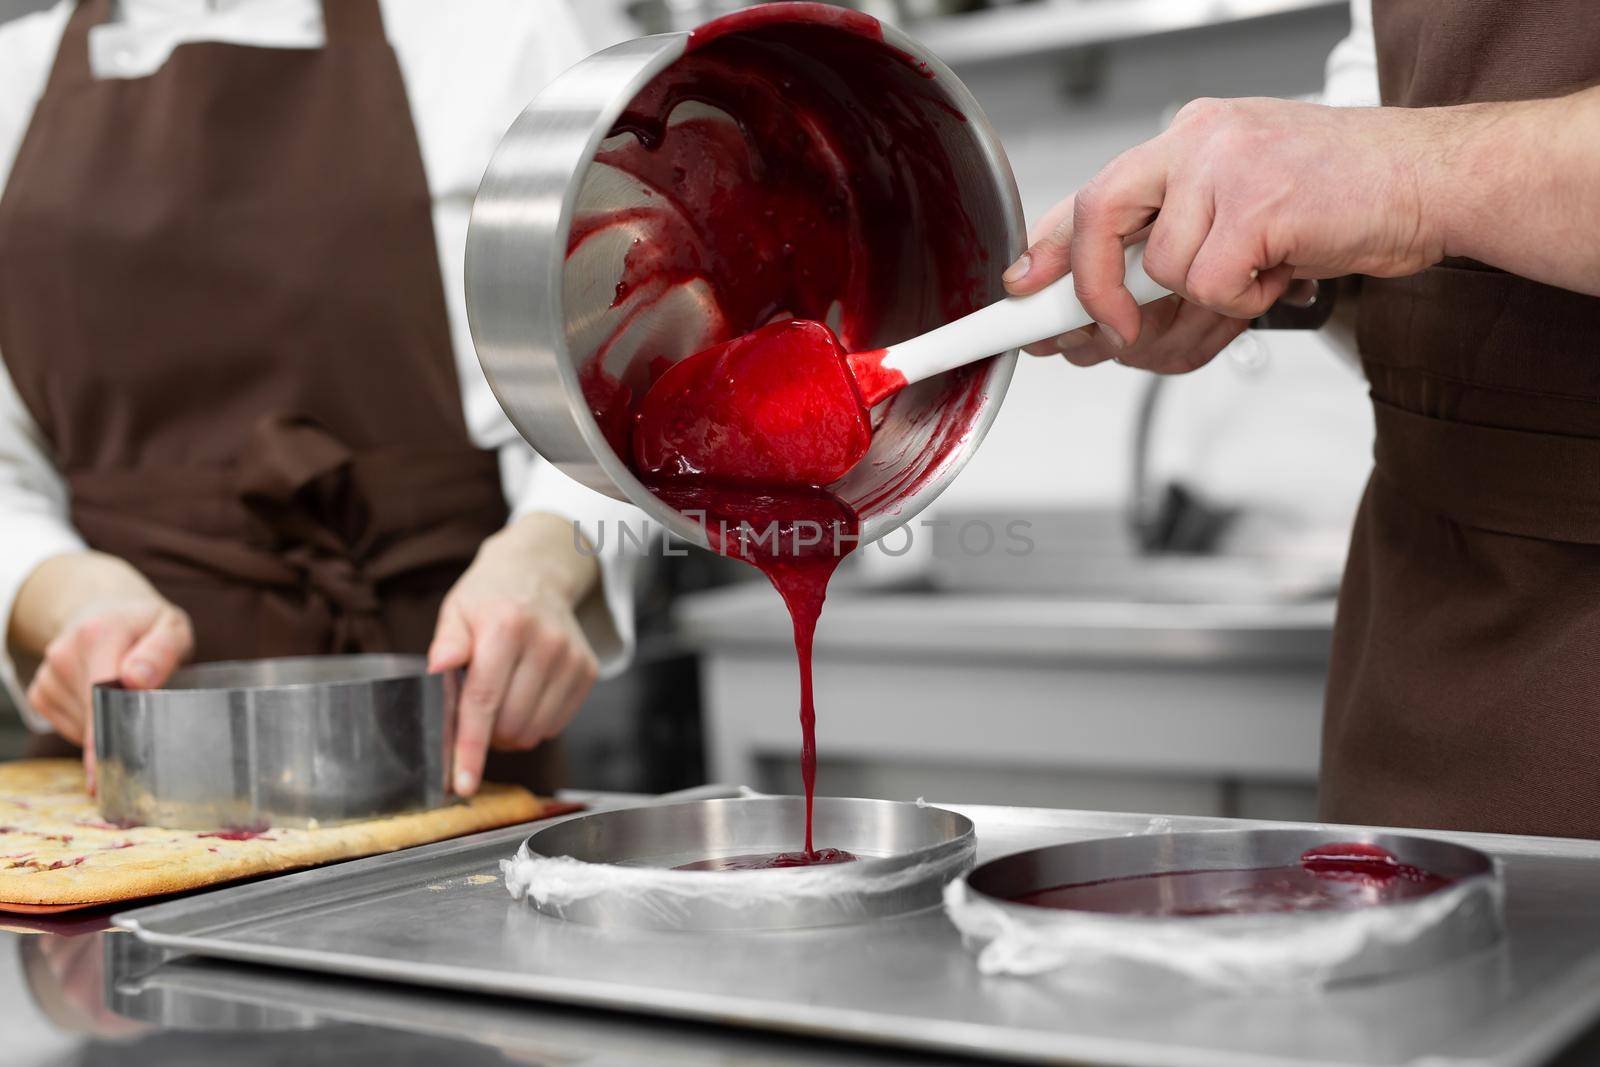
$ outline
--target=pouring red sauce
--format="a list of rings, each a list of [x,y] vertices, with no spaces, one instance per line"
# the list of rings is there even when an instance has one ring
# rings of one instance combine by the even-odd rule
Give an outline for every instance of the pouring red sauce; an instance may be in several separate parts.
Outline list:
[[[1391,852],[1370,844],[1335,843],[1307,850],[1296,865],[1265,868],[1180,871],[1110,879],[1052,887],[1017,896],[1014,902],[1042,907],[1101,913],[1166,917],[1195,917],[1311,911],[1345,911],[1428,896],[1452,884],[1454,880],[1399,861]]]
[[[870,349],[900,285],[896,272],[911,254],[934,271],[925,310],[949,320],[979,306],[990,273],[940,135],[965,119],[945,101],[926,66],[883,43],[880,26],[869,17],[827,5],[775,3],[721,18],[692,34],[685,54],[641,91],[618,120],[595,161],[627,176],[642,193],[631,206],[575,219],[568,258],[620,227],[630,237],[611,307],[623,321],[580,372],[585,397],[606,439],[658,498],[702,523],[712,548],[758,567],[779,591],[792,617],[799,673],[806,822],[803,852],[738,858],[742,869],[845,862],[850,853],[814,847],[811,825],[816,772],[811,646],[829,579],[859,537],[858,507],[884,507],[937,472],[983,404],[972,370],[949,376],[944,403],[912,436],[916,452],[872,498],[849,503],[827,488],[870,443],[872,425],[851,378],[874,370],[871,352],[844,365],[839,352]],[[701,360],[673,361],[645,350],[621,356],[621,336],[688,295],[706,317],[696,348],[719,346]],[[796,448],[774,451],[750,445],[775,422],[796,430]],[[689,402],[715,394],[722,422],[696,421]],[[909,240],[909,216],[938,221]],[[845,78],[855,83],[854,97],[840,90]]]
[[[814,634],[830,578],[846,554],[855,547],[860,526],[855,512],[835,496],[817,488],[722,484],[692,478],[652,483],[652,491],[668,504],[703,523],[711,546],[720,553],[744,560],[763,572],[781,595],[791,616],[800,678],[801,767],[806,802],[804,855],[815,855],[812,832],[816,760],[812,657]],[[797,866],[789,861],[774,866]]]

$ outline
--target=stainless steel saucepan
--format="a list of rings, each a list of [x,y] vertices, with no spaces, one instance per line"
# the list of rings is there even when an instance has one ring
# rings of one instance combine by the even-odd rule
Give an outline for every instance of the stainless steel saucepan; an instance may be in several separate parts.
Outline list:
[[[507,132],[484,176],[473,210],[466,253],[466,298],[473,335],[488,381],[516,428],[544,457],[594,490],[634,503],[678,536],[704,546],[704,529],[653,496],[607,442],[579,383],[594,359],[597,324],[620,313],[615,296],[629,244],[620,241],[610,255],[567,258],[578,218],[627,209],[638,192],[595,161],[607,139],[634,135],[614,132],[619,117],[639,93],[688,55],[692,34],[669,33],[617,44],[570,68],[533,101]],[[937,146],[943,202],[954,202],[972,231],[972,309],[1004,295],[999,271],[1025,247],[1025,226],[1014,178],[996,135],[971,93],[937,57],[894,27],[874,28],[845,63],[827,61],[826,34],[844,34],[839,9],[818,3],[763,6],[761,18],[714,26],[718,50],[833,95],[843,108],[869,114],[904,115]],[[1010,350],[980,366],[952,391],[949,381],[921,382],[880,410],[872,450],[831,490],[859,511],[862,541],[872,541],[909,520],[943,491],[974,453],[998,411],[1017,356]],[[874,180],[905,192],[893,202],[900,246],[891,261],[874,265],[893,281],[869,344],[879,347],[923,332],[949,319],[938,272],[952,220],[930,190],[928,167],[890,139],[863,139],[851,149],[862,153]],[[634,346],[640,359],[683,358],[697,309],[691,299],[663,302],[625,325],[649,343]],[[729,324],[735,334],[760,324]]]

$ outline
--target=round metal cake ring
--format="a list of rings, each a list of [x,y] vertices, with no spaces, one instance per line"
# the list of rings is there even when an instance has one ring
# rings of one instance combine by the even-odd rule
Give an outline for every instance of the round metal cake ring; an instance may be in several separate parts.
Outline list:
[[[116,685],[96,685],[94,697],[99,809],[106,819],[177,828],[204,829],[318,825],[436,807],[446,802],[459,671],[430,673],[422,656],[376,654],[315,656],[209,663],[178,670],[160,690],[129,690]]]
[[[526,839],[515,858],[502,863],[509,889],[546,914],[597,926],[660,930],[774,930],[847,924],[908,913],[937,905],[944,885],[970,866],[975,850],[974,824],[962,815],[925,804],[862,799],[816,798],[813,833],[818,845],[847,851],[859,858],[851,862],[762,870],[680,870],[682,865],[730,857],[795,851],[804,826],[805,808],[801,797],[747,797],[639,807],[578,817],[539,830]]]
[[[1011,854],[985,863],[946,888],[947,913],[977,951],[980,970],[990,974],[1049,975],[1078,985],[1152,988],[1167,981],[1252,991],[1302,988],[1387,976],[1433,966],[1493,945],[1502,932],[1502,884],[1495,860],[1478,850],[1440,839],[1345,827],[1206,831],[1146,834],[1075,842]],[[1307,852],[1343,844],[1371,845],[1387,851],[1398,863],[1449,881],[1424,895],[1353,908],[1186,915],[1131,914],[1037,906],[1018,899],[1049,889],[1161,874],[1227,870],[1246,871],[1298,867]]]

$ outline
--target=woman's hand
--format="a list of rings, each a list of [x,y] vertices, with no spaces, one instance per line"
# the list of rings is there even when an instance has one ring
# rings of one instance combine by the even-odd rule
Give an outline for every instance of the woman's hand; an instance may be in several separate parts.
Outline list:
[[[1428,194],[1460,118],[1453,110],[1343,109],[1273,99],[1197,100],[1183,109],[1166,132],[1116,158],[1085,186],[1042,219],[1031,248],[1004,275],[1011,293],[1027,294],[1072,271],[1078,297],[1097,323],[1029,349],[1036,354],[1058,351],[1080,366],[1115,358],[1126,364],[1163,372],[1191,370],[1206,362],[1286,292],[1295,278],[1325,278],[1355,273],[1397,277],[1421,270],[1445,256],[1447,237]],[[1150,277],[1178,294],[1142,310],[1123,286],[1123,245],[1149,228],[1144,264]]]
[[[429,670],[467,669],[458,709],[454,763],[454,789],[459,795],[472,795],[479,786],[488,748],[527,750],[556,735],[572,720],[597,677],[597,662],[573,613],[598,577],[598,562],[576,550],[571,522],[552,515],[536,514],[525,517],[485,542],[474,561],[444,600],[429,656]]]
[[[187,615],[160,595],[132,566],[114,557],[92,552],[59,556],[42,563],[25,582],[14,606],[10,629],[13,646],[40,661],[27,692],[30,705],[67,739],[83,746],[86,773],[92,790],[94,778],[92,691],[94,684],[114,681],[133,689],[159,687],[192,652],[194,635]]]

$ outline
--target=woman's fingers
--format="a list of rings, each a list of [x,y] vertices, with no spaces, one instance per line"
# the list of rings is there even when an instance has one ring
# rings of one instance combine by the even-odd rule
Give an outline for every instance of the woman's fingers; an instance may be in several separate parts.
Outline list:
[[[496,748],[526,750],[559,733],[571,721],[598,675],[594,656],[582,639],[564,630],[546,625],[535,627],[535,637],[520,659],[494,730],[493,743]]]
[[[170,606],[161,610],[148,630],[137,638],[120,660],[117,671],[123,684],[129,688],[146,689],[159,687],[193,651],[192,627],[186,613]]]
[[[572,638],[565,643],[557,660],[535,716],[540,734],[544,737],[554,736],[560,733],[576,715],[593,686],[597,676],[597,665],[593,654],[580,639]]]
[[[462,613],[448,600],[443,607],[436,625],[435,634],[428,650],[428,668],[430,673],[461,668],[469,662],[472,652],[472,632]]]
[[[524,616],[509,608],[486,610],[472,626],[471,658],[458,704],[456,736],[454,786],[458,795],[471,796],[478,787],[494,726],[523,647],[526,623]]]
[[[74,743],[82,742],[85,715],[77,709],[81,700],[49,664],[43,664],[37,671],[27,691],[28,702],[61,736]]]
[[[492,743],[496,749],[526,750],[534,747],[547,735],[540,728],[538,713],[551,681],[552,668],[559,650],[553,640],[538,641],[537,637],[533,644],[523,649],[493,730]]]
[[[186,614],[147,588],[136,596],[88,603],[45,645],[42,660],[26,693],[30,704],[63,737],[85,748],[85,766],[92,790],[94,766],[92,718],[94,685],[117,682],[134,688],[160,685],[193,649],[192,628]]]
[[[58,636],[48,645],[30,691],[38,694],[36,705],[63,737],[75,744],[82,744],[88,712],[90,688],[93,682],[88,656],[90,649],[86,630],[74,628]]]
[[[86,668],[87,685],[80,687],[83,703],[83,721],[82,756],[87,788],[92,796],[96,790],[96,765],[93,723],[93,687],[98,684],[121,681],[125,664],[131,651],[143,637],[155,632],[167,608],[147,613],[116,613],[86,622],[79,631],[78,639]],[[171,639],[164,635],[157,640],[166,645]],[[156,679],[152,672],[150,686],[165,678]]]

